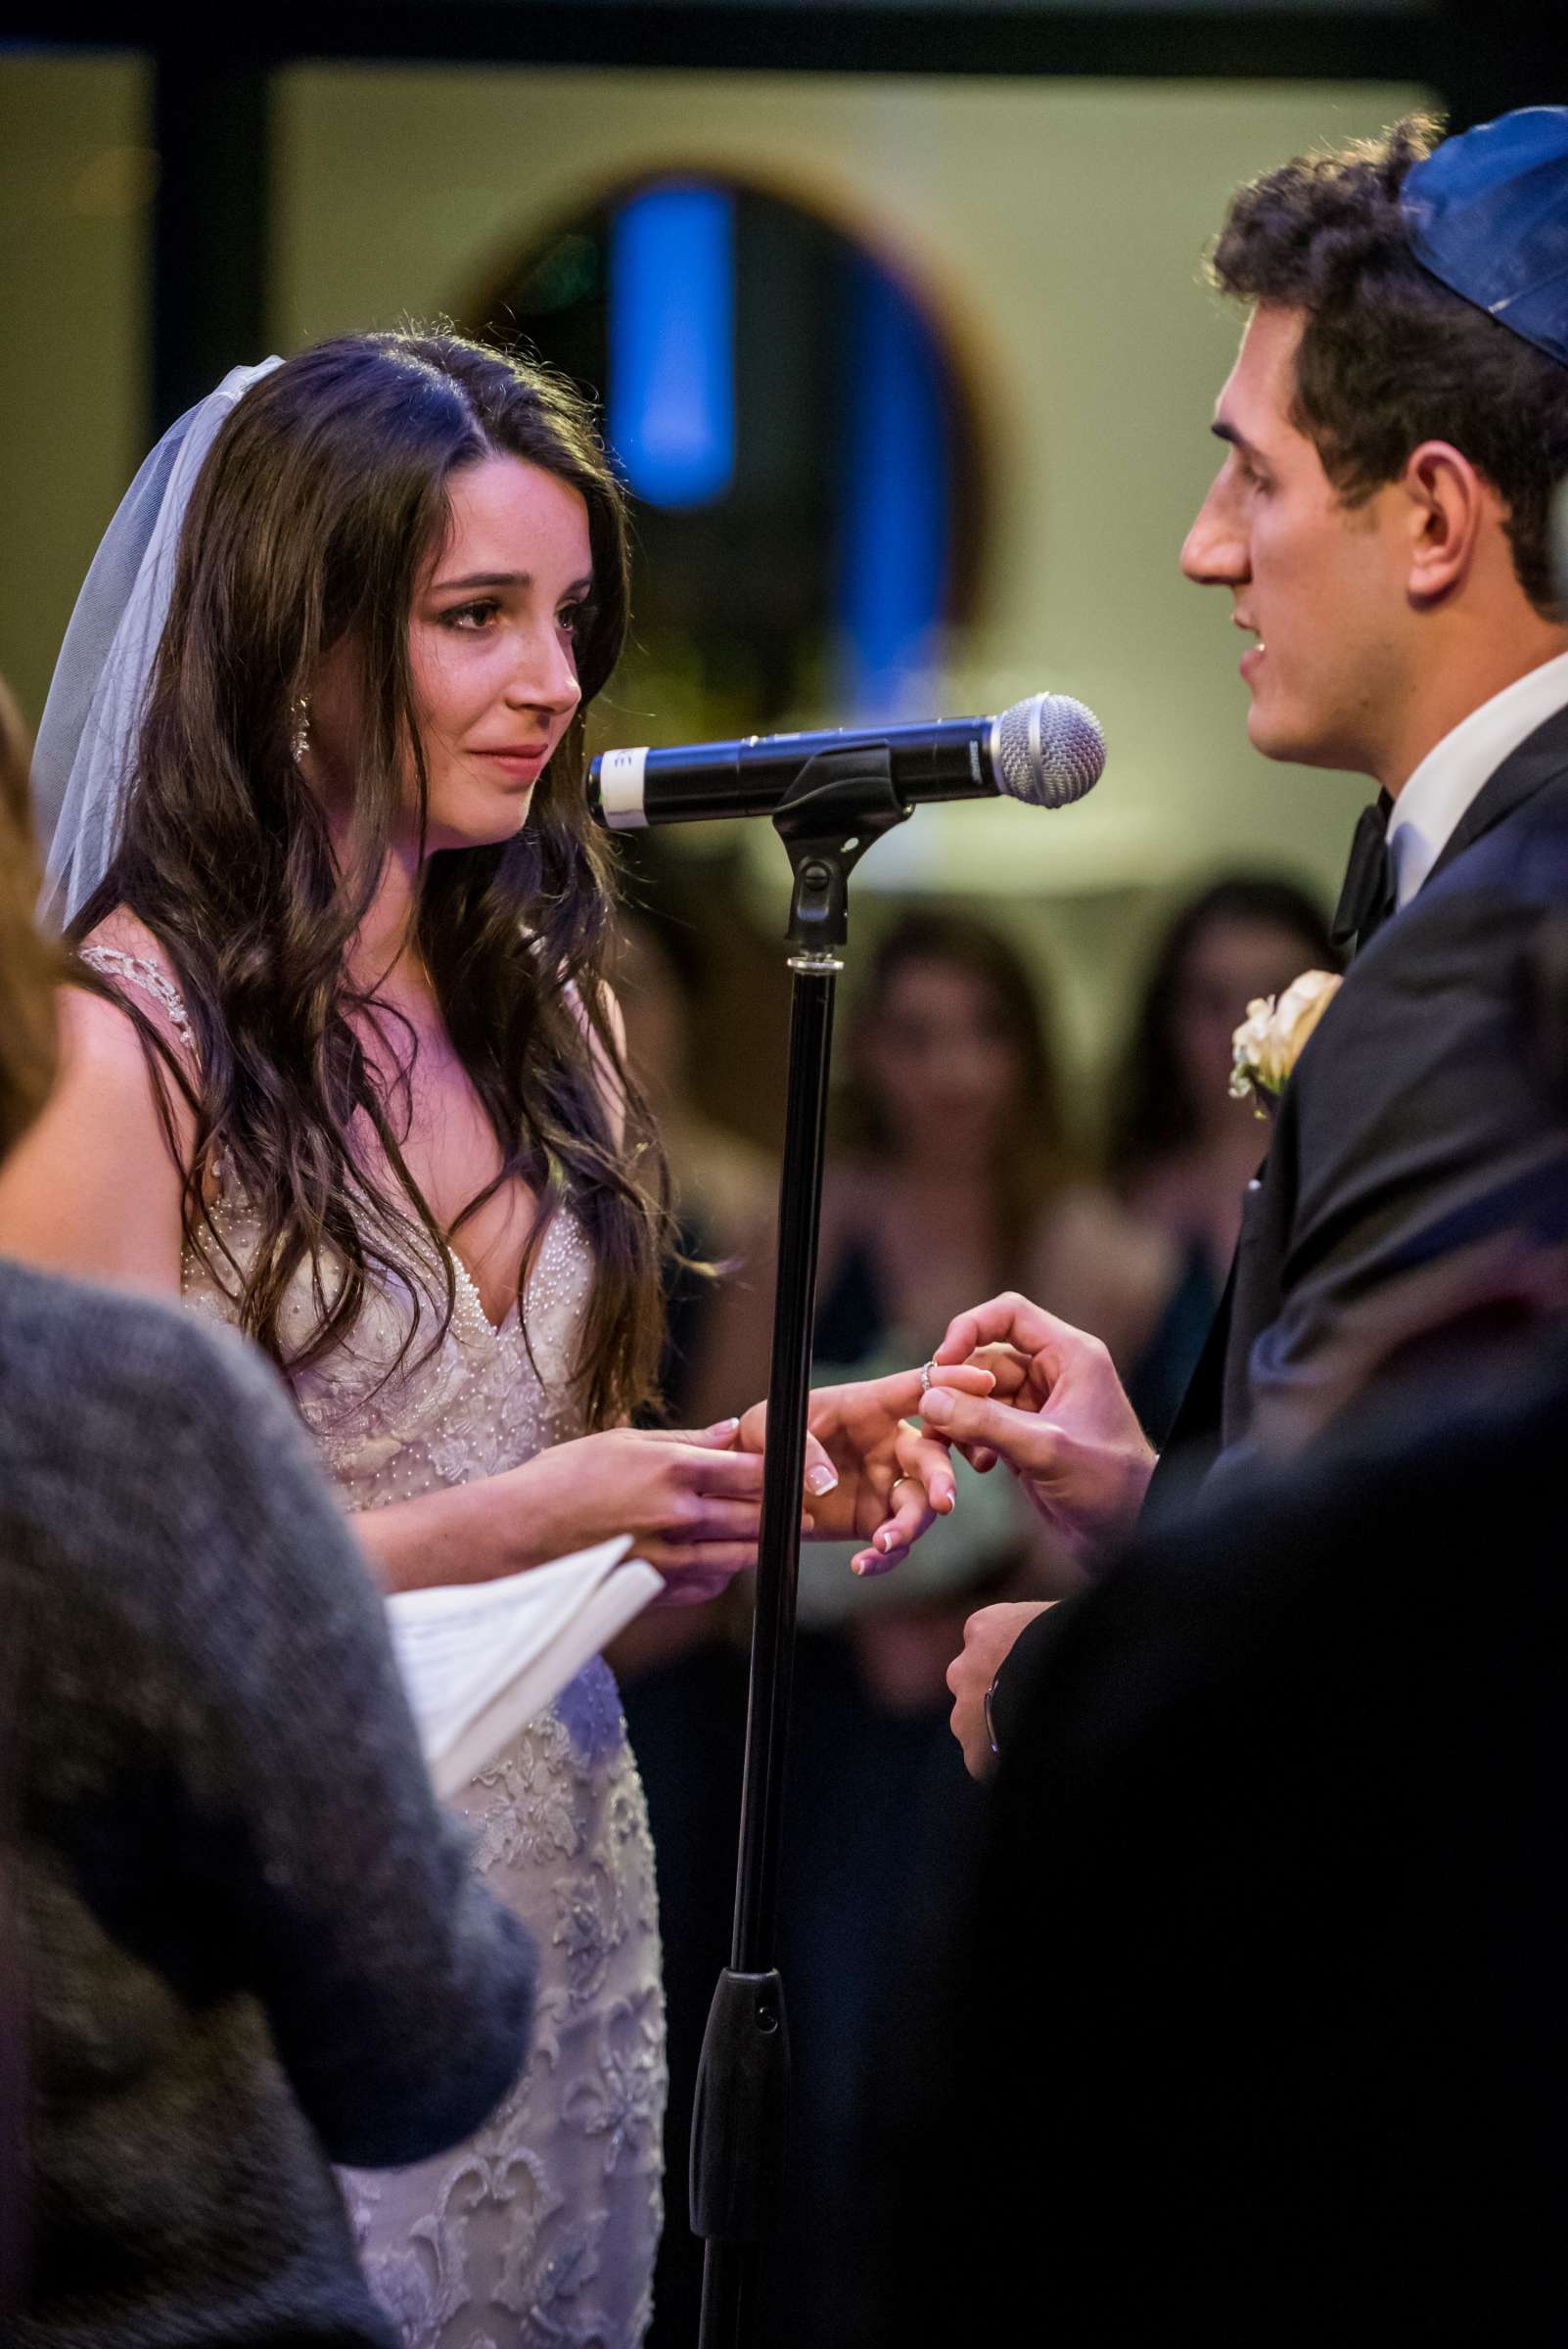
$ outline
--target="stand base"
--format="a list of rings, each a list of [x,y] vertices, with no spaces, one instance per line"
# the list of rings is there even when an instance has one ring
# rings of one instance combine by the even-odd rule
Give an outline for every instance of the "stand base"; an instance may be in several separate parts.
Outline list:
[[[783,2182],[788,2072],[788,2041],[782,1982],[777,1970],[750,1975],[726,1969],[719,1977],[706,2029],[694,2105],[691,2139],[690,2204],[692,2232],[714,2243],[756,2244],[774,2232]]]

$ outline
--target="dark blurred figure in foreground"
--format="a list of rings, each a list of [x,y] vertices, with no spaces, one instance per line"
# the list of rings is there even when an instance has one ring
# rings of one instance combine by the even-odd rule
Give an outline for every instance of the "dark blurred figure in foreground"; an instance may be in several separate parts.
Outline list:
[[[1039,1649],[1007,1736],[975,1900],[940,2012],[903,2016],[942,2054],[931,2103],[903,2119],[896,2204],[904,2227],[940,2229],[965,2255],[889,2281],[892,2318],[867,2338],[897,2342],[1198,2336],[1208,2340],[1558,2340],[1568,2214],[1567,1897],[1560,1858],[1568,1822],[1568,1495],[1560,1465],[1568,1409],[1568,1254],[1496,1240],[1423,1268],[1348,1319],[1311,1420],[1270,1419],[1275,1460],[1218,1482],[1165,1531],[1145,1534]],[[1540,928],[1538,1062],[1568,1122],[1568,914]]]
[[[1132,1551],[1047,1652],[1000,1774],[975,1915],[941,2036],[953,2076],[904,2170],[906,2229],[930,2226],[964,2252],[933,2265],[883,2337],[891,2341],[1159,2338],[1539,2341],[1559,2337],[1565,2195],[1562,1988],[1568,1957],[1562,1856],[1568,1766],[1568,1501],[1560,1467],[1568,1405],[1568,1341],[1560,1335],[1505,1383],[1409,1396],[1282,1475],[1244,1483]]]
[[[161,1306],[0,1262],[0,2276],[11,2288],[2,2336],[17,2349],[117,2349],[187,2342],[208,2349],[392,2349],[394,2333],[364,2286],[332,2161],[392,2166],[435,2153],[469,2134],[511,2086],[528,2050],[535,1959],[526,1932],[471,1876],[466,1841],[435,1805],[370,1580],[270,1371],[241,1346]],[[27,919],[36,882],[19,820],[24,798],[8,772],[0,811],[0,1160],[45,1101],[53,1061],[52,959]]]
[[[53,960],[28,919],[36,878],[32,854],[28,800],[29,744],[23,719],[4,680],[0,678],[0,1157],[47,1095],[54,1063]],[[12,1836],[15,1791],[13,1728],[19,1662],[15,1640],[0,1640],[0,2338],[4,2338],[20,2299],[24,2273],[27,2230],[25,2021],[22,1991],[18,1886]]]
[[[1156,944],[1111,1093],[1106,1154],[1107,1177],[1126,1206],[1168,1236],[1180,1267],[1156,1334],[1129,1375],[1129,1394],[1154,1443],[1163,1442],[1204,1344],[1239,1236],[1243,1197],[1268,1146],[1252,1103],[1231,1097],[1232,1038],[1253,998],[1277,996],[1308,969],[1338,969],[1325,915],[1303,890],[1273,876],[1238,874],[1221,880],[1178,906]]]

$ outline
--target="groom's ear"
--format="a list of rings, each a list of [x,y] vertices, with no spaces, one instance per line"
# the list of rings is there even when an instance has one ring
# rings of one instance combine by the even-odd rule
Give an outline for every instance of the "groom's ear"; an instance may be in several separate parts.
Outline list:
[[[1442,440],[1421,442],[1407,460],[1401,482],[1407,507],[1410,548],[1408,591],[1413,603],[1432,606],[1461,587],[1473,572],[1485,530],[1502,525],[1507,511],[1498,493],[1459,448]]]

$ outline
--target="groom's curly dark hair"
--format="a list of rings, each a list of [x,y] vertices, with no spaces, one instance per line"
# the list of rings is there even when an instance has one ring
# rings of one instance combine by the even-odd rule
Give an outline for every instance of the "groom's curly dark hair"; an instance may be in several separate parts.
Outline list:
[[[1464,452],[1504,500],[1515,572],[1530,602],[1547,618],[1568,617],[1553,577],[1550,541],[1551,491],[1568,474],[1568,369],[1427,273],[1414,256],[1399,199],[1407,173],[1438,144],[1442,125],[1431,116],[1410,115],[1374,141],[1295,159],[1238,190],[1211,256],[1211,277],[1222,292],[1247,302],[1302,309],[1307,319],[1298,352],[1294,422],[1315,443],[1327,474],[1348,503],[1357,503],[1399,475],[1411,451],[1427,438],[1447,440]]]

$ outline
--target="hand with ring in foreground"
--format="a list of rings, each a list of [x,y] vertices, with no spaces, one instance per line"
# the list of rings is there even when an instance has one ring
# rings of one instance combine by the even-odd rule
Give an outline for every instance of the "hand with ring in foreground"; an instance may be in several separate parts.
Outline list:
[[[813,1540],[865,1543],[850,1562],[856,1575],[880,1574],[898,1565],[937,1516],[951,1512],[957,1491],[946,1442],[912,1423],[924,1407],[921,1370],[817,1388],[809,1395],[807,1483]],[[946,1373],[952,1393],[967,1403],[991,1395],[995,1382],[992,1371],[965,1362]],[[761,1403],[742,1416],[737,1449],[761,1451],[765,1438],[766,1405]],[[823,1454],[837,1481],[826,1485]]]
[[[1076,1558],[1085,1559],[1129,1535],[1138,1516],[1156,1459],[1102,1342],[1052,1315],[1017,1293],[1005,1293],[953,1319],[933,1359],[930,1388],[920,1407],[929,1431],[958,1446],[982,1467],[997,1456],[1016,1474],[1029,1500]],[[1022,1358],[1023,1376],[1011,1403],[957,1387],[955,1369],[995,1359],[984,1350],[1001,1345]]]

